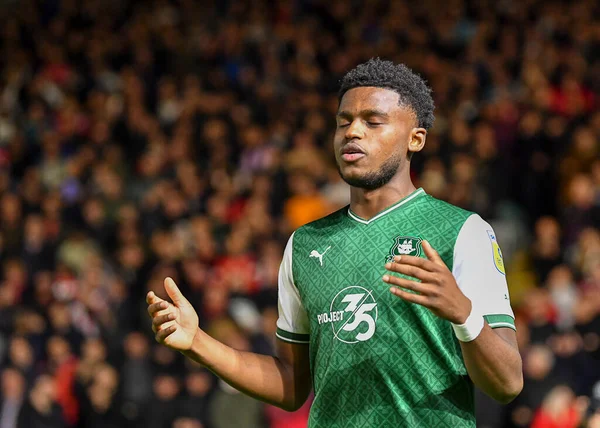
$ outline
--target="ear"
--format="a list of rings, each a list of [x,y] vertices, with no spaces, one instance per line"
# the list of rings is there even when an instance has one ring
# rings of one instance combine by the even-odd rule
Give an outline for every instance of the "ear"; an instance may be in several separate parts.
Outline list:
[[[427,130],[423,128],[413,128],[410,134],[410,139],[408,145],[408,150],[410,154],[421,151],[425,145]]]

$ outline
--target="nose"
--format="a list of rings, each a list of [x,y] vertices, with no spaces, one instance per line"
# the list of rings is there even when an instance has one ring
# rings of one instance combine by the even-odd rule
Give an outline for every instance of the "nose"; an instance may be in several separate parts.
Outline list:
[[[356,119],[350,123],[346,129],[345,135],[345,139],[347,140],[358,139],[362,139],[364,136],[364,128],[360,120]]]

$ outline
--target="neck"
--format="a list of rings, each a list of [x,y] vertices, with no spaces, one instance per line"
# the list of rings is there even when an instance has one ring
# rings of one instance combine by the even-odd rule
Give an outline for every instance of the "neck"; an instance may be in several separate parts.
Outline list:
[[[388,207],[396,203],[416,190],[416,188],[410,179],[410,176],[396,176],[387,184],[377,189],[369,190],[353,187],[351,189],[351,197],[350,208],[353,213],[366,220],[370,219]]]

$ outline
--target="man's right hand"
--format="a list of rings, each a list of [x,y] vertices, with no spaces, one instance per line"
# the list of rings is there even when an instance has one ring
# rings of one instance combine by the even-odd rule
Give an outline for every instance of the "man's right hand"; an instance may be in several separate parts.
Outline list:
[[[198,325],[199,320],[196,312],[190,303],[183,295],[175,283],[172,278],[167,277],[164,282],[165,289],[172,302],[166,301],[157,296],[151,291],[147,294],[146,301],[148,305],[148,312],[152,320],[152,328],[155,334],[156,341],[178,351],[186,351],[190,349],[195,335],[199,328]]]
[[[289,343],[277,340],[277,356],[264,355],[236,350],[207,335],[198,326],[198,316],[190,303],[182,294],[171,278],[165,278],[164,286],[172,303],[167,302],[150,291],[147,295],[148,311],[152,319],[152,326],[157,341],[175,350],[182,352],[185,356],[206,367],[233,387],[251,396],[290,411],[297,410],[306,400],[310,392],[312,379],[310,369],[309,345]]]

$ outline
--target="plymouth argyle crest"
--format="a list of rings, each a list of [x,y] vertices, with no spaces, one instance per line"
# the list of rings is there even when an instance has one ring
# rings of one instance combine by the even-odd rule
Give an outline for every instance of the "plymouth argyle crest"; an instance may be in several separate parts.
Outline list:
[[[394,239],[394,243],[389,252],[386,258],[386,262],[392,262],[394,257],[402,255],[408,255],[412,256],[419,257],[423,254],[422,245],[422,239],[414,237],[406,236],[398,236]]]

